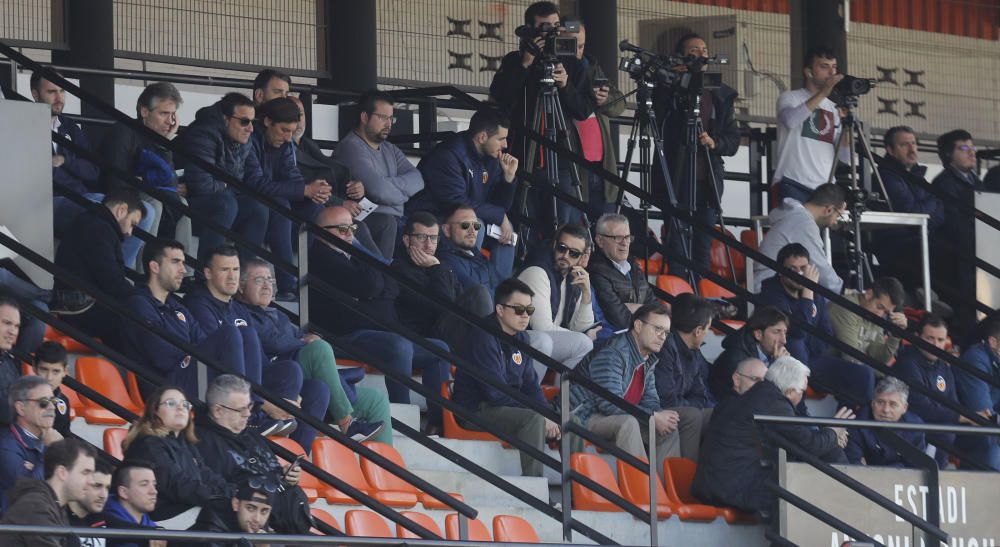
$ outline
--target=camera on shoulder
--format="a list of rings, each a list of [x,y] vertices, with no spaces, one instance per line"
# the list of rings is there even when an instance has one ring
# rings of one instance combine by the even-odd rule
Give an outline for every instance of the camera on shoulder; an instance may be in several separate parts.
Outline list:
[[[521,49],[534,55],[552,58],[576,56],[577,40],[575,36],[561,36],[562,33],[577,33],[580,29],[578,21],[566,21],[560,26],[556,26],[549,23],[543,23],[537,27],[525,25],[516,28],[515,33],[521,40]],[[536,44],[536,38],[544,38],[544,45],[540,50]]]

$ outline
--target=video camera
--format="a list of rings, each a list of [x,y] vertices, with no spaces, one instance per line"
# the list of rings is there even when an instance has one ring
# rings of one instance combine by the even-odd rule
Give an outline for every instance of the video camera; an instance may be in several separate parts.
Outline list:
[[[845,74],[843,79],[835,85],[833,90],[830,95],[830,99],[838,106],[856,106],[859,97],[870,92],[872,88],[876,86],[878,80],[867,78],[859,78]]]
[[[560,26],[555,26],[550,23],[543,23],[537,27],[526,25],[519,26],[515,30],[515,35],[521,38],[521,48],[536,56],[554,59],[561,57],[576,57],[577,41],[576,36],[561,36],[560,33],[576,33],[580,30],[579,21],[566,21]],[[544,45],[540,50],[536,44],[536,38],[544,38]]]
[[[711,57],[668,55],[661,55],[635,45],[624,39],[619,45],[620,51],[635,54],[631,57],[622,57],[618,70],[628,73],[635,81],[690,92],[700,92],[701,88],[715,89],[722,85],[721,74],[703,72],[706,65],[728,64],[728,57],[721,55]],[[687,67],[682,71],[677,69],[681,67]]]

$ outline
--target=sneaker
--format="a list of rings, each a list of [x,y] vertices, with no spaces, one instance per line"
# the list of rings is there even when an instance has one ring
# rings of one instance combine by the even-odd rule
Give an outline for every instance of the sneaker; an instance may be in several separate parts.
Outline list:
[[[296,302],[298,299],[298,294],[294,292],[290,291],[279,291],[275,296],[275,300],[281,302]]]
[[[360,442],[364,442],[380,432],[385,426],[384,421],[368,422],[358,419],[353,419],[346,431],[345,434],[350,437],[355,441]]]
[[[49,308],[50,313],[61,315],[76,315],[81,314],[89,310],[96,302],[94,298],[80,291],[74,290],[59,290],[54,292]]]
[[[297,422],[294,418],[287,420],[279,420],[272,418],[258,408],[251,416],[247,427],[252,430],[263,436],[289,436],[297,427]]]

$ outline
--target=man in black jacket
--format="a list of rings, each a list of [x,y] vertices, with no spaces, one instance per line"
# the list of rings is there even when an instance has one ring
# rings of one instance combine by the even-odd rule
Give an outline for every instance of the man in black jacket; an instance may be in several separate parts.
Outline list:
[[[595,242],[600,252],[594,254],[589,264],[588,270],[597,297],[598,305],[604,314],[606,323],[603,328],[612,332],[630,327],[632,313],[643,305],[657,303],[645,275],[637,265],[629,259],[629,247],[634,239],[631,234],[628,219],[624,216],[616,214],[605,214],[597,221]]]
[[[122,244],[145,214],[143,203],[137,191],[127,188],[116,188],[106,194],[101,206],[90,209],[77,217],[56,251],[55,263],[116,300],[125,300],[133,290],[133,285],[127,280]],[[66,317],[68,322],[113,345],[117,342],[118,316],[102,306],[95,305],[82,314]],[[76,290],[56,279],[56,292]]]
[[[734,108],[737,91],[723,84],[716,88],[688,89],[676,86],[663,93],[659,86],[654,94],[654,108],[659,122],[664,129],[664,147],[667,154],[676,196],[680,207],[690,213],[689,206],[694,205],[695,218],[708,225],[717,223],[724,186],[724,156],[734,156],[739,149],[740,135],[735,119]],[[691,60],[709,57],[708,45],[701,36],[691,33],[681,37],[675,44],[674,54]],[[705,268],[709,267],[712,239],[707,231],[695,229],[686,231],[691,239],[692,262]],[[691,96],[692,92],[701,92],[700,118],[703,130],[698,134],[696,143],[687,143],[688,117],[693,115],[695,97]],[[654,167],[652,193],[665,203],[667,195],[663,173]],[[669,261],[670,274],[687,279],[688,267],[676,261]],[[667,245],[679,255],[682,250],[681,239],[676,231],[670,232]],[[690,166],[688,145],[695,147],[696,164]],[[688,72],[689,65],[681,65],[674,69],[678,73]],[[703,74],[707,65],[696,65]]]
[[[6,403],[9,386],[21,375],[20,362],[11,352],[17,342],[21,323],[21,314],[18,302],[0,295],[0,403]],[[7,404],[0,404],[0,425],[5,425],[11,423],[12,417],[11,406]]]
[[[749,358],[757,358],[769,365],[779,357],[789,355],[786,345],[789,321],[786,315],[773,306],[757,307],[744,327],[726,336],[722,343],[724,350],[709,369],[708,388],[717,401],[721,402],[725,399],[733,396],[732,376],[739,363]]]
[[[269,489],[263,477],[251,476],[241,481],[237,486],[237,490],[229,505],[222,507],[207,507],[202,509],[195,523],[189,530],[219,533],[235,533],[264,534],[269,533],[268,521],[273,515],[272,509],[275,503],[276,494]],[[176,544],[193,547],[228,547],[233,543],[204,542]]]
[[[758,425],[754,420],[754,414],[782,416],[796,416],[795,408],[801,401],[807,388],[809,369],[793,357],[785,356],[772,363],[765,376],[765,381],[757,383],[738,399],[722,408],[709,427],[691,491],[703,503],[734,507],[746,511],[772,511],[775,498],[765,484],[773,472],[761,465],[762,455]],[[775,426],[768,427],[803,449],[829,463],[847,463],[843,450],[847,443],[848,435],[844,428],[815,428],[804,426]],[[834,417],[852,419],[854,414],[842,408]]]

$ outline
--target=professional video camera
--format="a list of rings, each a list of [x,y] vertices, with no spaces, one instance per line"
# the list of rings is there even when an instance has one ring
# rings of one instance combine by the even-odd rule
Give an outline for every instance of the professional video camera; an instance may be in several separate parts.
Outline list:
[[[843,79],[835,85],[830,97],[833,102],[839,106],[856,106],[858,98],[862,95],[869,93],[873,87],[877,84],[877,80],[868,78],[859,78],[845,74]]]
[[[562,32],[571,33],[579,32],[579,21],[566,21],[560,26],[554,26],[549,23],[544,23],[537,27],[526,25],[519,26],[515,29],[515,33],[521,40],[521,48],[536,56],[554,60],[560,57],[576,57],[577,41],[576,36],[560,36]],[[541,49],[535,44],[538,37],[544,38],[544,45]]]
[[[705,88],[714,89],[722,85],[721,74],[703,72],[706,65],[728,64],[728,57],[721,55],[711,57],[668,55],[661,55],[635,45],[624,39],[619,45],[619,51],[633,53],[633,57],[623,57],[620,62],[619,70],[627,73],[636,81],[693,93]],[[677,70],[684,66],[686,70]]]

